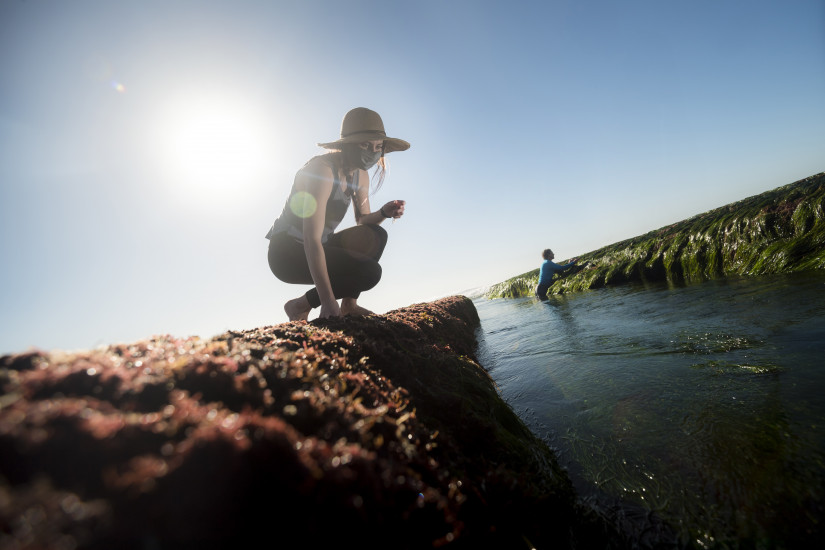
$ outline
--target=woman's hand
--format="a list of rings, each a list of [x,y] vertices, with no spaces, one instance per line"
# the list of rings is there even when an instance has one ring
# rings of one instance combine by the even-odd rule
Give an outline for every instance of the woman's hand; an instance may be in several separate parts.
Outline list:
[[[386,217],[397,219],[404,215],[405,201],[403,200],[394,200],[385,204],[381,209],[382,214]]]
[[[319,318],[324,319],[324,318],[337,317],[341,316],[341,312],[340,307],[337,301],[334,300],[328,303],[324,303],[322,302],[320,311]]]

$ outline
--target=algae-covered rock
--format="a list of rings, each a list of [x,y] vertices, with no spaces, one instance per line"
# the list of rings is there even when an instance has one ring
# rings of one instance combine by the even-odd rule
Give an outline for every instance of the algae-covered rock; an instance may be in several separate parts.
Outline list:
[[[621,546],[620,539],[577,503],[571,484],[547,447],[530,433],[498,395],[494,383],[476,361],[474,332],[480,321],[469,299],[455,297],[374,316],[287,323],[248,331],[233,331],[208,339],[163,337],[76,353],[34,351],[0,358],[0,548],[328,548],[333,546],[371,548],[499,548]]]
[[[761,275],[819,269],[825,269],[825,172],[693,217],[675,224],[579,256],[579,268],[569,275],[556,280],[550,287],[548,293],[553,294],[591,289],[630,282],[695,282],[732,275]],[[538,280],[539,269],[535,269],[493,286],[486,294],[490,298],[526,296],[532,294]]]

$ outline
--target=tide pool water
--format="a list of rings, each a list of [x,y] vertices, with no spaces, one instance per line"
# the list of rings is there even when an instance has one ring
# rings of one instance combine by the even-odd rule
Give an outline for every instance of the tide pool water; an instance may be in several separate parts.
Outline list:
[[[701,548],[806,548],[824,540],[825,507],[825,273],[814,273],[717,280],[689,286],[635,285],[551,297],[546,303],[533,298],[487,300],[482,297],[473,299],[481,319],[478,356],[500,388],[500,393],[527,425],[557,453],[582,496],[625,525],[642,542]]]

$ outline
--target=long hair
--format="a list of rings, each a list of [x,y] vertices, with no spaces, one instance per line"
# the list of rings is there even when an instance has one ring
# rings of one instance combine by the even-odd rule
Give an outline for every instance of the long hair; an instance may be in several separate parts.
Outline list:
[[[374,194],[381,188],[386,177],[389,171],[389,164],[386,156],[382,155],[377,163],[377,167],[371,178],[372,194]]]

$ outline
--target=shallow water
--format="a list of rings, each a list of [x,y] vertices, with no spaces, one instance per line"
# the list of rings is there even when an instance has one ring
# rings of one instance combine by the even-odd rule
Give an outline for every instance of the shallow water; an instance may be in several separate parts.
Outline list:
[[[490,371],[504,398],[527,425],[557,452],[582,496],[614,516],[647,544],[668,542],[696,548],[772,548],[805,547],[822,540],[825,515],[825,301],[825,273],[717,280],[691,286],[635,285],[551,297],[546,303],[533,298],[474,300],[483,324],[479,332],[479,361]]]

